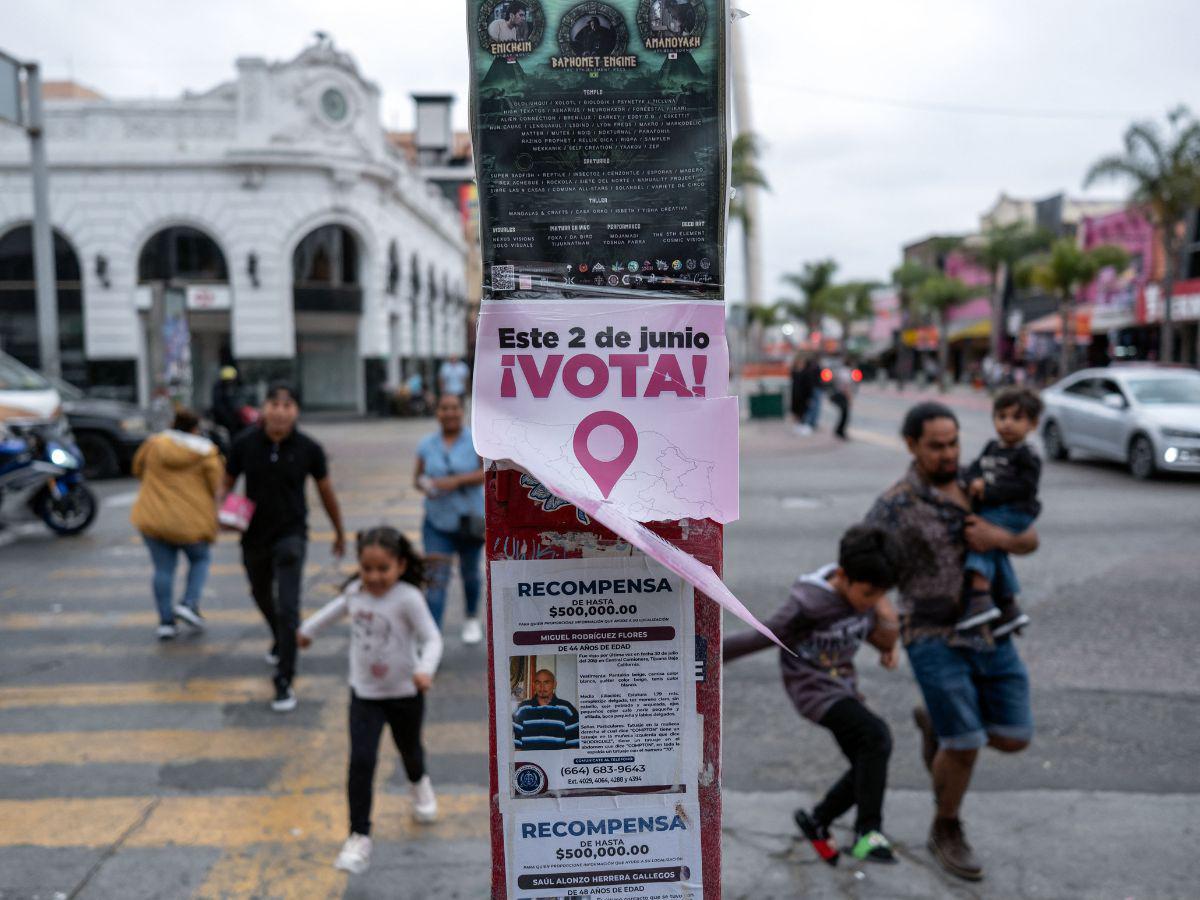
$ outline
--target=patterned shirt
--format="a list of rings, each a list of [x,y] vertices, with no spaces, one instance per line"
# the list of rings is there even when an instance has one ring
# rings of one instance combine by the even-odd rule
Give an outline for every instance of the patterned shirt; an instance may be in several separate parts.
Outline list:
[[[887,529],[899,539],[909,553],[928,557],[905,572],[900,582],[898,610],[901,618],[902,638],[906,645],[920,638],[937,637],[945,639],[950,645],[979,648],[991,645],[990,632],[986,629],[970,632],[956,632],[954,626],[961,613],[961,602],[964,586],[964,563],[966,554],[965,521],[970,512],[936,489],[918,475],[914,464],[903,478],[879,497],[867,515],[865,522]]]
[[[554,750],[579,748],[579,716],[575,707],[569,702],[554,695],[546,706],[539,705],[535,697],[521,703],[513,715],[513,731],[515,748],[519,750]]]

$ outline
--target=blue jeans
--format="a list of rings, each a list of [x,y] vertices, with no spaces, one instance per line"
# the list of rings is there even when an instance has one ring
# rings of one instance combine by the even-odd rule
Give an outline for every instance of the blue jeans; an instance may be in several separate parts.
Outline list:
[[[443,560],[429,562],[428,581],[426,600],[433,617],[440,629],[444,615],[446,602],[446,593],[451,573],[452,557],[457,555],[464,588],[467,618],[475,618],[478,613],[481,587],[480,564],[483,542],[464,537],[456,533],[443,531],[435,527],[426,519],[423,525],[423,547],[427,557],[433,555],[447,557]]]
[[[1000,639],[990,651],[950,646],[941,637],[916,640],[906,648],[910,663],[923,695],[940,746],[953,750],[977,749],[986,745],[989,735],[1025,741],[1032,739],[1033,727],[1028,674],[1011,638]]]
[[[992,587],[994,596],[1005,598],[1019,596],[1020,586],[1008,554],[997,549],[982,553],[968,551],[964,565],[965,570],[983,575]],[[1015,534],[1020,534],[1028,530],[1036,517],[1007,505],[985,507],[980,510],[980,517]]]
[[[822,396],[823,392],[821,388],[815,388],[803,418],[803,424],[807,425],[813,429],[817,428],[820,416]]]
[[[179,551],[186,555],[189,565],[182,604],[196,611],[206,582],[211,558],[211,545],[205,542],[182,545],[176,545],[143,535],[144,541],[149,551],[154,569],[153,580],[153,590],[161,624],[167,625],[175,623],[172,598],[176,563]]]

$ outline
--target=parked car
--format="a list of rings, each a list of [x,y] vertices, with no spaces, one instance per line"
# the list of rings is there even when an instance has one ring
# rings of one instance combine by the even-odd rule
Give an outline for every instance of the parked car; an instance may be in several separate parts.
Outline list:
[[[53,422],[61,416],[62,397],[49,381],[11,356],[0,352],[0,421],[8,419],[27,420],[40,423]]]
[[[1145,364],[1089,369],[1077,372],[1043,391],[1045,411],[1041,430],[1046,454],[1055,459],[1064,460],[1077,451],[1125,463],[1136,478],[1145,479],[1166,471],[1200,473],[1200,372],[1192,369]]]
[[[150,433],[145,413],[134,405],[115,400],[88,397],[82,389],[60,379],[50,379],[57,388],[63,399],[63,408],[77,445],[84,458],[84,476],[89,479],[113,478],[128,471],[137,450]]]

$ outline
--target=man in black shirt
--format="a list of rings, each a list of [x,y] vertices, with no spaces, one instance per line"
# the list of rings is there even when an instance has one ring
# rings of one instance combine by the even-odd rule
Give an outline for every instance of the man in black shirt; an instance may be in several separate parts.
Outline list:
[[[255,504],[254,514],[242,538],[243,562],[254,598],[273,635],[273,645],[266,659],[276,667],[274,710],[285,713],[296,707],[293,685],[296,659],[296,632],[300,621],[301,585],[307,542],[307,511],[305,483],[310,474],[316,482],[323,505],[335,529],[334,556],[344,556],[345,538],[339,506],[329,476],[326,455],[321,445],[295,427],[300,408],[293,388],[277,383],[269,388],[260,425],[246,430],[234,443],[226,464],[226,491],[231,490],[240,476],[246,475],[245,495]]]

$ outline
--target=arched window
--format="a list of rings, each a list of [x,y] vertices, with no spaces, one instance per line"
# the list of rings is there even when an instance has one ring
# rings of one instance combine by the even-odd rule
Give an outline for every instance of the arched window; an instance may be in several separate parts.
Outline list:
[[[229,279],[225,257],[218,245],[210,236],[195,228],[184,226],[172,226],[157,232],[143,245],[138,262],[138,282],[142,283],[178,280],[199,283],[227,283]]]
[[[0,349],[32,367],[40,368],[32,228],[26,224],[0,235]],[[61,361],[64,378],[78,384],[87,384],[81,284],[81,269],[79,259],[70,243],[61,233],[54,231],[53,236]]]
[[[360,256],[358,239],[350,230],[340,225],[326,225],[313,230],[300,241],[293,254],[293,290],[295,310],[305,312],[333,312],[362,313],[363,295],[360,285]]]
[[[298,245],[293,256],[293,270],[294,282],[297,287],[346,287],[359,285],[357,241],[350,231],[340,225],[327,225],[310,232]]]

